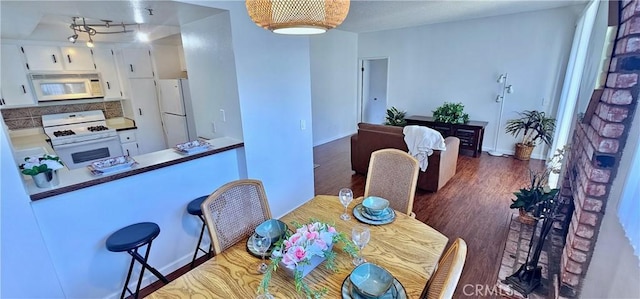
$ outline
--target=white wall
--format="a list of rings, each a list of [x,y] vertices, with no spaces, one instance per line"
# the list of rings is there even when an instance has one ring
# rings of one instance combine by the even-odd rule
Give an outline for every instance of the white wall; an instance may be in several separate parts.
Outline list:
[[[183,58],[179,57],[182,55],[181,46],[164,45],[152,44],[151,47],[155,68],[157,72],[156,76],[160,79],[173,79],[180,78],[182,70],[181,61]]]
[[[225,12],[186,24],[181,27],[183,48],[188,74],[197,135],[207,138],[230,137],[242,140],[243,136],[236,72],[229,17],[229,13]],[[224,119],[221,111],[224,110]],[[215,125],[215,132],[212,130]]]
[[[500,133],[498,147],[501,152],[513,153],[513,146],[518,140],[504,133],[504,122],[517,116],[516,111],[537,109],[554,114],[557,100],[559,96],[576,20],[583,6],[572,6],[562,8],[463,21],[360,34],[358,38],[358,57],[389,57],[389,79],[388,106],[394,106],[411,114],[431,116],[434,109],[446,101],[463,103],[472,120],[483,120],[489,122],[484,138],[484,150],[492,150],[497,129]],[[496,95],[500,93],[500,84],[496,82],[499,74],[509,72],[509,84],[513,84],[515,92],[506,96],[502,124],[497,126],[500,104],[495,102]],[[534,152],[534,157],[540,157],[546,147],[540,145]]]
[[[324,34],[310,37],[311,86],[312,104],[312,117],[314,121],[313,132],[313,146],[319,145],[355,133],[358,113],[357,108],[357,78],[358,74],[357,47],[357,34],[338,30],[331,30]]]
[[[15,163],[4,121],[0,117],[0,256],[0,273],[1,277],[0,290],[0,298],[63,298],[64,294],[59,282],[50,256],[40,231],[37,220],[32,210],[29,197],[26,193],[22,182],[22,178]]]
[[[200,5],[229,10],[233,46],[242,118],[242,125],[248,178],[263,180],[273,216],[279,217],[312,198],[314,194],[311,105],[309,38],[305,36],[285,36],[272,33],[255,25],[247,15],[245,3],[241,1],[184,1]],[[184,37],[183,42],[188,68],[192,79],[192,69]]]
[[[640,169],[631,168],[633,156],[640,144],[640,110],[637,105],[635,115],[619,165],[618,174],[614,180],[610,192],[609,200],[606,205],[606,212],[604,216],[593,255],[584,280],[581,298],[640,298],[640,260],[634,253],[629,240],[627,238],[618,218],[618,205],[627,176],[634,172],[638,173]],[[637,185],[638,181],[631,183]]]

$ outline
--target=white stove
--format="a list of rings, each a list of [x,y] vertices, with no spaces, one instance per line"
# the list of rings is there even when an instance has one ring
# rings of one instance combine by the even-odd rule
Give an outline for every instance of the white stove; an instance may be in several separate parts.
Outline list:
[[[123,155],[118,135],[115,129],[111,129],[106,126],[106,120],[104,114],[101,110],[88,111],[71,113],[50,114],[42,116],[42,121],[45,133],[50,139],[53,147],[57,154],[63,161],[67,167],[71,169],[85,166],[96,160],[119,156]]]

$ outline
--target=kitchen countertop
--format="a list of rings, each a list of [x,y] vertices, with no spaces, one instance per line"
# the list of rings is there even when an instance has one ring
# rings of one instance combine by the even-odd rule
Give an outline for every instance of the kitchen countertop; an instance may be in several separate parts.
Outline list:
[[[134,121],[128,118],[122,117],[118,117],[120,118],[111,118],[106,120],[107,126],[107,127],[112,128],[117,130],[115,131],[120,131],[133,129],[137,129],[137,128]]]
[[[212,145],[212,149],[203,152],[187,155],[179,153],[172,149],[168,149],[131,157],[138,163],[131,168],[121,171],[96,176],[91,174],[89,170],[85,167],[71,170],[65,167],[58,171],[59,185],[49,188],[38,188],[29,175],[23,175],[23,181],[25,188],[33,201],[61,194],[127,177],[192,160],[245,146],[243,141],[228,137],[204,140]],[[26,155],[33,155],[45,150],[49,154],[55,153],[48,141],[48,137],[41,128],[12,131],[10,133],[11,140],[17,160],[23,158],[20,153],[29,153]],[[133,123],[123,119],[116,127],[124,130],[129,129],[134,129]],[[111,128],[114,124],[108,124]]]

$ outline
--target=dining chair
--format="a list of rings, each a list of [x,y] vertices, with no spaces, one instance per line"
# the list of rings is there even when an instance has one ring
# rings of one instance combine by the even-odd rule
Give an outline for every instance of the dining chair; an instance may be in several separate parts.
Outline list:
[[[457,238],[449,248],[440,260],[434,273],[427,283],[420,298],[423,299],[439,299],[452,298],[462,272],[466,258],[467,250],[466,242],[462,238]]]
[[[377,196],[389,200],[389,206],[394,209],[415,218],[415,214],[412,211],[413,203],[416,189],[419,170],[419,162],[409,154],[401,150],[395,149],[381,149],[372,153],[369,165],[365,186],[364,197],[373,196]]]
[[[255,227],[272,217],[262,182],[258,180],[247,179],[243,179],[227,183],[215,191],[204,200],[201,207],[210,236],[215,254],[219,254],[230,247],[253,234]]]

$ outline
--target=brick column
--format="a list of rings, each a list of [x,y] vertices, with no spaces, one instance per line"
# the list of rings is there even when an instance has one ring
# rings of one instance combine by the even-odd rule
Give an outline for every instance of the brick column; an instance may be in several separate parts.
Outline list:
[[[610,194],[611,183],[617,172],[621,156],[635,111],[640,89],[638,83],[640,72],[640,1],[621,1],[620,24],[606,82],[606,86],[589,124],[578,123],[574,132],[570,156],[561,195],[573,200],[574,208],[568,229],[565,246],[562,252],[560,264],[560,275],[562,284],[561,295],[573,297],[579,294],[582,283],[590,262]],[[609,213],[616,213],[612,209]]]

